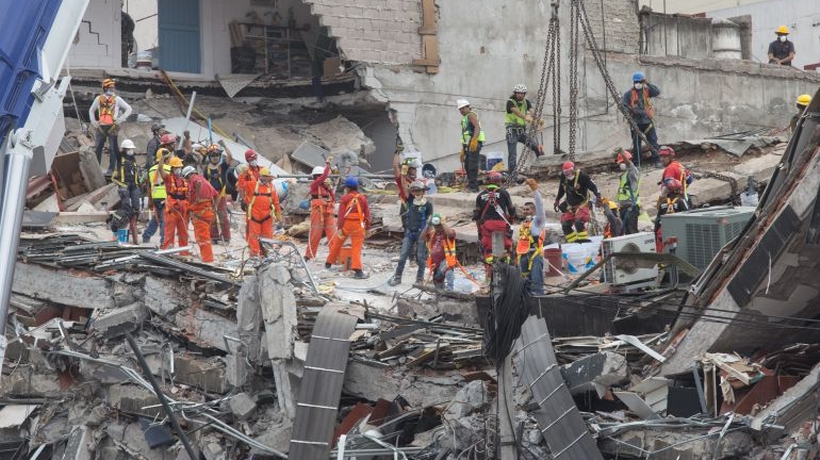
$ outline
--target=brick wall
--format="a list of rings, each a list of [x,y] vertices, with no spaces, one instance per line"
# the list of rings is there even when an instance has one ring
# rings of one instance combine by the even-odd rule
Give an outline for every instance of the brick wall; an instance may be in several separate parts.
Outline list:
[[[637,0],[605,0],[603,14],[601,9],[602,1],[590,1],[584,2],[589,21],[599,48],[617,52],[632,53],[638,53],[640,40],[640,25],[637,13]]]
[[[412,60],[422,58],[421,49],[421,37],[418,32],[422,19],[420,0],[319,0],[305,0],[311,7],[312,13],[318,16],[321,24],[328,27],[330,36],[336,38],[339,47],[346,58],[354,61],[396,64],[410,64]]]

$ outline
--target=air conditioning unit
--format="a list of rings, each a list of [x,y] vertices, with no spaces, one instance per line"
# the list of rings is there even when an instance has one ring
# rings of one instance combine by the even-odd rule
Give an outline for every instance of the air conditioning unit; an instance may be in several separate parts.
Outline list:
[[[657,277],[658,273],[657,265],[647,268],[639,268],[645,266],[634,259],[619,258],[615,256],[606,263],[603,270],[604,282],[611,285],[624,285],[653,280]],[[642,232],[623,236],[602,240],[602,256],[605,257],[610,254],[619,252],[636,253],[656,253],[654,232]]]
[[[676,237],[678,242],[676,255],[700,269],[706,268],[720,249],[739,235],[755,211],[756,207],[740,207],[723,206],[711,208],[698,209],[685,212],[665,215],[661,216],[662,232],[664,240],[672,236]]]

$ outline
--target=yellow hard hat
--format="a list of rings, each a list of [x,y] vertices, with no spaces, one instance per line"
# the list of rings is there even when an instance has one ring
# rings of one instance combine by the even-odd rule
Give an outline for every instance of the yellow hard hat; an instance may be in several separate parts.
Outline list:
[[[162,158],[168,158],[172,152],[169,149],[161,148],[157,150],[156,155],[155,161],[158,162]]]
[[[811,103],[812,97],[808,94],[802,94],[797,98],[796,102],[798,105],[807,106]]]
[[[608,205],[611,210],[615,210],[618,209],[618,205],[615,201],[609,200],[608,203]]]
[[[181,159],[177,157],[176,157],[169,159],[168,165],[173,168],[179,167],[183,167],[183,163]]]
[[[788,35],[790,33],[788,27],[784,25],[780,25],[776,30],[775,33],[778,34]]]
[[[115,81],[112,79],[104,79],[102,82],[102,88],[105,88],[109,86],[115,86]]]
[[[262,167],[260,170],[260,174],[259,172],[260,177],[264,176],[267,177],[272,177],[272,175],[268,167]]]

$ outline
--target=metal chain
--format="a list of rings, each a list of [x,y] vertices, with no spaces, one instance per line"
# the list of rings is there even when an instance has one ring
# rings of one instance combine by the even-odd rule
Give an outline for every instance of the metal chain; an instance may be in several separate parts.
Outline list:
[[[737,179],[720,173],[708,171],[702,171],[695,169],[686,167],[686,170],[694,174],[696,174],[696,178],[714,178],[723,181],[728,182],[730,186],[731,190],[731,195],[730,199],[734,201],[739,195],[738,181]]]
[[[569,77],[570,90],[569,101],[569,143],[568,148],[570,161],[575,161],[577,133],[578,115],[578,98],[579,88],[578,88],[579,38],[580,19],[579,0],[572,0],[571,4],[570,21],[570,51],[569,56],[570,60]],[[560,129],[560,126],[554,129]]]

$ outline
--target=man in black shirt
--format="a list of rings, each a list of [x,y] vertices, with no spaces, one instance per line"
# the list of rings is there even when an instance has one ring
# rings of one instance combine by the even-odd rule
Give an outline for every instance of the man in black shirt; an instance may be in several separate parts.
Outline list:
[[[769,44],[768,53],[769,63],[772,64],[792,66],[792,61],[795,56],[795,48],[793,42],[789,41],[787,37],[789,33],[789,30],[784,24],[776,29],[777,40],[776,40]]]
[[[563,164],[557,197],[554,203],[554,211],[562,213],[561,218],[562,229],[567,243],[589,242],[586,226],[590,218],[588,201],[590,191],[595,196],[598,206],[602,205],[602,198],[595,184],[587,174],[577,169],[572,161],[568,161]],[[562,203],[561,200],[566,194],[566,200]]]

